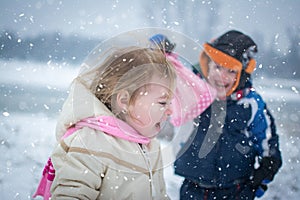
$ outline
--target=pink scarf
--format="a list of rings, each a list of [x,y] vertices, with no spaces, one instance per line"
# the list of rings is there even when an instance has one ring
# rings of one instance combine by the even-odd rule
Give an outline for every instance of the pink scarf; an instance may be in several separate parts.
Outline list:
[[[86,118],[76,123],[75,128],[76,130],[80,129],[84,127],[88,127],[97,130],[99,130],[109,135],[110,135],[132,142],[143,144],[148,144],[150,141],[150,139],[146,137],[141,135],[134,129],[125,122],[115,117],[109,116],[100,116],[96,117],[92,117]],[[63,139],[70,135],[71,134],[67,133],[61,138]]]
[[[69,128],[61,139],[64,139],[71,135],[76,131],[84,127],[88,127],[97,130],[99,130],[109,135],[126,140],[132,142],[143,144],[148,144],[150,141],[150,139],[141,135],[133,128],[123,121],[117,118],[110,116],[100,116],[96,117],[92,117],[86,118],[76,123],[75,126]],[[43,196],[44,200],[48,200],[51,196],[50,189],[55,176],[55,170],[53,166],[50,158],[49,158],[44,168],[42,177],[39,184],[37,189],[33,197],[34,198],[38,196]]]

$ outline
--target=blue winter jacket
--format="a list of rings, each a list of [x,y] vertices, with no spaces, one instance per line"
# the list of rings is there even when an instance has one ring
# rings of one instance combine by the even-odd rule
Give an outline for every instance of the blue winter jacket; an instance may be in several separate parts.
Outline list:
[[[273,157],[281,161],[281,156],[278,143],[278,137],[273,118],[267,109],[264,100],[254,90],[250,90],[248,94],[239,100],[216,101],[194,121],[197,127],[178,155],[178,157],[174,165],[176,174],[184,177],[206,188],[227,188],[239,183],[246,183],[254,173],[254,167],[257,157],[259,161],[263,157]]]

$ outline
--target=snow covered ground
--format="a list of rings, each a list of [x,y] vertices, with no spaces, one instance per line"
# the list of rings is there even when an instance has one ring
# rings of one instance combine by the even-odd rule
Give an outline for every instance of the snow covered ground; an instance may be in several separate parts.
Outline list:
[[[67,94],[67,88],[73,77],[75,77],[79,68],[75,66],[69,66],[66,64],[55,64],[49,63],[44,65],[40,64],[17,62],[8,62],[0,61],[0,108],[0,199],[5,200],[18,199],[22,200],[26,199],[30,199],[38,183],[43,167],[55,144],[55,137],[54,132],[57,116],[60,108]],[[266,200],[268,199],[278,200],[285,199],[294,200],[299,199],[300,193],[300,127],[299,123],[300,115],[300,85],[299,81],[280,79],[266,79],[256,78],[254,85],[268,103],[268,105],[276,119],[278,132],[280,136],[280,145],[283,155],[283,166],[273,182],[270,184],[267,194],[260,199]],[[178,199],[178,193],[182,178],[173,174],[173,169],[171,164],[165,170],[165,176],[169,195],[174,200]]]

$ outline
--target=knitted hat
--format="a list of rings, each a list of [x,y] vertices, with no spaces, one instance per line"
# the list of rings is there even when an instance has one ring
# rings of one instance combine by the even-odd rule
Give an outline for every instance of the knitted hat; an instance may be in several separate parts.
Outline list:
[[[248,36],[240,32],[235,30],[231,30],[222,35],[216,39],[211,43],[204,43],[204,51],[200,53],[200,66],[203,74],[207,79],[209,61],[213,60],[216,64],[226,68],[234,70],[238,72],[235,83],[231,89],[226,95],[228,96],[237,90],[244,88],[246,83],[250,80],[251,73],[253,72],[256,66],[256,61],[253,59],[254,55],[257,51],[257,46],[253,40]]]
[[[167,53],[171,53],[175,47],[176,45],[175,43],[171,43],[169,39],[165,35],[161,34],[157,34],[153,35],[153,36],[149,38],[150,42],[151,42],[156,45],[159,46],[157,47]]]

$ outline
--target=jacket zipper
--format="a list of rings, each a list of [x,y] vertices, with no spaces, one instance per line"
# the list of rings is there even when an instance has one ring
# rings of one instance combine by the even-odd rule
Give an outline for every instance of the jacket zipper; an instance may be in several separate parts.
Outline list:
[[[155,191],[153,183],[153,177],[151,165],[151,161],[147,150],[145,146],[142,144],[138,144],[140,150],[142,154],[146,164],[147,168],[149,172],[149,176],[150,188],[151,195],[154,200],[155,195]]]

